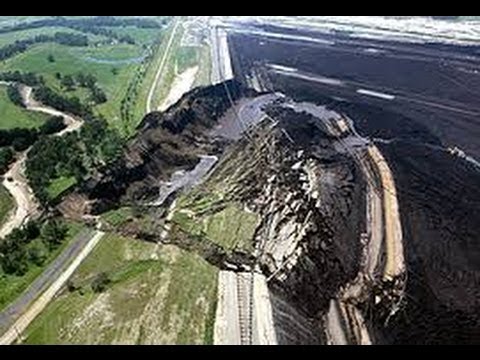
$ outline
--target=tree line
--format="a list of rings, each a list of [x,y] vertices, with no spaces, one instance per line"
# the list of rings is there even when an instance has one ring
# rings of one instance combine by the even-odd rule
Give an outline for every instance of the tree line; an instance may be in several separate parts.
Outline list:
[[[75,19],[70,19],[59,16],[54,18],[37,20],[26,23],[21,23],[16,25],[0,28],[0,34],[5,33],[23,30],[46,27],[65,27],[86,33],[91,33],[97,35],[103,35],[117,40],[121,42],[131,43],[134,44],[135,42],[133,38],[127,35],[120,35],[109,29],[105,29],[104,27],[119,27],[132,26],[140,28],[160,28],[166,24],[167,19],[163,19],[161,22],[150,19],[140,18],[118,18],[110,16],[100,16],[91,18]]]
[[[32,87],[45,84],[43,77],[31,72],[25,72],[23,73],[17,70],[18,71],[11,72],[11,71],[0,73],[0,80],[8,82],[15,82],[22,83]]]
[[[62,32],[56,32],[53,36],[47,35],[38,35],[34,37],[27,39],[22,40],[18,40],[11,44],[6,45],[0,48],[0,60],[4,60],[14,56],[19,53],[26,51],[30,46],[37,43],[54,42],[64,45],[73,46],[88,46],[88,37],[84,35]]]

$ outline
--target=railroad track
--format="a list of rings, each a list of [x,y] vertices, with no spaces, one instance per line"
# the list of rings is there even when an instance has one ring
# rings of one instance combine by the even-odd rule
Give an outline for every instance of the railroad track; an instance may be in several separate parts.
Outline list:
[[[237,283],[238,309],[240,332],[241,345],[252,345],[252,335],[253,313],[253,274],[249,272],[237,273]]]

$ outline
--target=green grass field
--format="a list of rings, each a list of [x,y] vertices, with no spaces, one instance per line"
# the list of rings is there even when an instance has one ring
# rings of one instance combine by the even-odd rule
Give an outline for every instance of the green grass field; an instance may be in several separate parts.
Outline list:
[[[6,86],[0,85],[0,129],[25,128],[39,127],[47,120],[48,116],[40,113],[33,113],[16,105],[11,102],[7,94],[7,90]]]
[[[55,199],[66,190],[77,183],[75,177],[71,176],[72,177],[61,177],[54,180],[48,185],[47,190],[48,195],[51,201]]]
[[[2,225],[6,219],[8,215],[8,214],[13,207],[14,206],[12,197],[4,187],[4,186],[0,184],[0,225]]]
[[[0,310],[4,309],[9,304],[19,296],[46,268],[51,261],[56,258],[82,228],[82,225],[75,223],[68,223],[69,231],[67,237],[61,246],[49,253],[45,263],[41,266],[31,265],[27,273],[22,276],[8,275],[0,271]],[[40,239],[34,239],[29,245],[29,247],[41,246]],[[48,252],[48,248],[44,250]]]
[[[12,58],[7,60],[0,70],[3,71],[11,70],[30,71],[43,75],[46,81],[48,86],[61,93],[65,93],[55,75],[58,72],[63,75],[74,75],[79,72],[90,73],[96,77],[100,86],[107,94],[108,102],[98,107],[99,112],[112,124],[118,123],[120,118],[119,111],[119,104],[124,95],[127,84],[132,75],[134,70],[137,65],[133,64],[129,64],[115,65],[91,62],[84,59],[80,49],[56,44],[42,44],[33,47],[28,51]],[[66,93],[67,96],[78,96],[82,101],[87,101],[88,92],[83,89]],[[53,55],[55,62],[48,62],[48,55]],[[98,50],[84,49],[90,53],[101,52]],[[113,74],[112,69],[115,68],[118,70],[118,75]]]
[[[128,207],[123,207],[121,208],[109,211],[101,215],[102,220],[112,226],[118,226],[124,223],[130,218],[132,218],[133,214],[132,213],[132,209]]]
[[[158,247],[154,244],[107,234],[101,241],[72,277],[72,283],[77,289],[71,292],[65,289],[32,323],[24,334],[27,344],[196,344],[211,343],[216,301],[217,269],[196,256],[169,245]],[[103,293],[94,293],[91,288],[92,280],[101,272],[106,273],[111,282]]]

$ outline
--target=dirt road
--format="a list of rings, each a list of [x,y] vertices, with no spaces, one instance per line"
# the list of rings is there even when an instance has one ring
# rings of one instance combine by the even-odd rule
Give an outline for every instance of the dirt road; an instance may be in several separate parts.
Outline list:
[[[0,230],[0,238],[4,238],[14,229],[20,226],[30,218],[38,214],[39,210],[39,206],[35,198],[32,190],[29,186],[24,174],[26,161],[29,149],[20,154],[16,162],[13,163],[10,168],[4,176],[3,185],[10,193],[14,199],[15,203],[15,209],[9,214],[8,218]],[[54,135],[61,136],[69,132],[77,130],[82,126],[83,121],[51,108],[44,106],[33,99],[32,92],[32,88],[27,86],[21,86],[22,97],[27,110],[41,112],[54,116],[62,116],[67,127]]]
[[[197,72],[198,72],[199,68],[198,66],[194,66],[177,75],[172,85],[169,93],[167,97],[158,108],[159,111],[165,111],[169,107],[174,104],[186,93],[191,89],[195,81]]]
[[[22,86],[21,91],[24,103],[27,109],[31,111],[41,112],[53,116],[63,116],[66,128],[59,132],[54,135],[57,136],[61,136],[66,133],[74,131],[79,129],[83,125],[83,120],[72,116],[57,110],[50,107],[45,106],[35,100],[32,95],[32,88],[27,86]]]
[[[4,176],[3,185],[11,194],[15,202],[15,209],[10,213],[8,218],[0,230],[0,238],[3,238],[9,234],[16,228],[20,227],[25,222],[32,216],[38,213],[39,206],[38,205],[31,189],[28,185],[24,175],[25,159],[26,161],[27,152],[23,152],[15,163],[11,167]]]
[[[392,173],[386,161],[381,153],[375,145],[371,145],[368,149],[368,154],[377,166],[377,171],[381,180],[382,185],[384,214],[385,242],[386,262],[383,275],[384,280],[390,280],[401,274],[405,271],[405,266],[403,250],[402,234],[402,230],[399,212],[398,202],[396,194],[396,189]]]

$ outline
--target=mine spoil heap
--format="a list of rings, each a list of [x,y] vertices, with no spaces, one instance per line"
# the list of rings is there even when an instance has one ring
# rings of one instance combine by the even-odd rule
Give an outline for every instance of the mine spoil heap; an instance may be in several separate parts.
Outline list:
[[[321,119],[306,112],[296,111],[284,105],[282,97],[264,106],[265,115],[260,123],[237,124],[243,135],[240,139],[227,137],[216,129],[226,129],[224,121],[242,122],[236,111],[229,111],[234,101],[242,109],[243,99],[258,99],[236,82],[232,81],[214,86],[193,90],[164,113],[153,112],[145,117],[139,127],[139,133],[128,145],[123,155],[116,163],[105,168],[59,205],[60,210],[69,208],[68,203],[81,203],[81,198],[87,199],[84,211],[94,214],[128,201],[148,205],[159,195],[159,181],[168,181],[175,170],[191,170],[199,161],[199,155],[215,155],[220,159],[204,185],[214,192],[220,189],[224,196],[221,207],[233,202],[258,215],[259,220],[251,240],[254,250],[250,252],[227,251],[214,241],[189,235],[173,223],[170,228],[172,236],[167,240],[188,251],[193,251],[221,270],[250,271],[261,272],[267,280],[276,338],[278,344],[307,344],[332,343],[330,334],[326,329],[332,325],[325,318],[332,310],[332,300],[340,305],[338,318],[345,322],[353,313],[354,323],[363,322],[366,307],[377,297],[382,320],[390,314],[393,303],[387,298],[398,289],[397,283],[362,283],[358,296],[351,286],[363,272],[366,228],[366,197],[368,182],[357,158],[347,151],[338,151],[339,140],[348,127],[346,120]],[[359,343],[358,329],[366,332],[365,326],[347,325],[348,330],[338,330],[342,342]],[[137,234],[131,235],[145,240],[165,242],[160,230],[147,234],[140,227]],[[376,341],[375,334],[367,334],[368,341]]]
[[[254,241],[257,251],[256,255],[263,273],[269,277],[273,313],[278,343],[283,344],[301,343],[305,344],[324,343],[321,317],[328,309],[330,299],[335,297],[340,287],[353,279],[359,270],[358,266],[360,253],[359,235],[364,226],[364,181],[353,159],[347,155],[338,153],[333,147],[331,137],[313,117],[274,106],[269,112],[273,116],[261,124],[257,129],[229,148],[209,182],[222,181],[230,186],[227,192],[232,200],[243,203],[252,211],[260,214],[261,222],[255,232]]]

